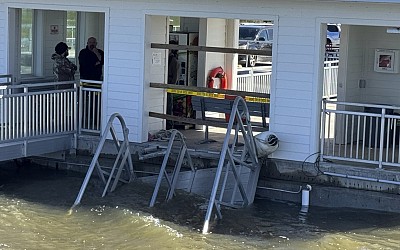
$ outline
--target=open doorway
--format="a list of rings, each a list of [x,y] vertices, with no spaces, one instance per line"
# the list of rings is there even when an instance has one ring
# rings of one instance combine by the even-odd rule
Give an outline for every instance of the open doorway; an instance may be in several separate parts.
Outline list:
[[[273,37],[274,21],[208,18],[153,16],[148,16],[146,23],[147,40],[159,44],[163,49],[158,51],[153,49],[146,64],[146,68],[150,69],[146,75],[146,82],[152,82],[167,83],[168,57],[169,51],[161,44],[168,44],[172,41],[178,45],[179,76],[174,85],[202,88],[226,89],[235,92],[232,96],[245,96],[249,93],[259,94],[268,102],[264,112],[269,113],[269,96],[272,77]],[[184,91],[176,95],[174,91],[167,90],[174,93],[174,108],[173,115],[188,118],[202,119],[203,116],[188,97],[192,95]],[[166,93],[154,91],[150,89],[147,100],[152,100],[148,106],[149,110],[158,110],[163,109],[166,113]],[[209,111],[205,113],[206,117],[227,120],[226,112]],[[148,126],[144,123],[144,127],[149,127],[149,131],[163,129],[159,125],[160,120],[150,117]],[[254,51],[258,51],[254,55],[250,53]],[[163,98],[159,98],[160,94],[164,94]],[[166,26],[159,25],[162,21]],[[261,99],[253,98],[252,101]],[[159,36],[164,32],[165,36]],[[228,99],[228,93],[224,98]],[[245,99],[250,102],[250,98]]]
[[[10,48],[9,73],[13,75],[13,80],[14,84],[24,83],[45,82],[53,80],[52,63],[51,56],[54,52],[56,43],[65,42],[70,49],[68,59],[72,62],[78,65],[78,55],[80,50],[84,48],[88,37],[93,36],[97,38],[98,45],[102,50],[104,47],[104,13],[54,10],[28,9],[10,8],[9,23],[10,27],[9,44]],[[79,72],[77,72],[76,79],[79,79]]]

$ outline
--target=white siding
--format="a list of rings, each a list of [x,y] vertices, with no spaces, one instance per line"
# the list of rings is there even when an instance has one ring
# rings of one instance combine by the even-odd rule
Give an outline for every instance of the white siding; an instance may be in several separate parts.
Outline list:
[[[145,60],[145,73],[146,77],[144,97],[143,101],[145,105],[143,111],[143,124],[142,139],[147,140],[147,133],[150,131],[159,130],[165,128],[165,123],[161,123],[159,119],[148,117],[148,112],[152,111],[161,113],[165,113],[166,101],[166,95],[165,90],[149,88],[149,82],[166,83],[167,72],[166,71],[168,52],[167,50],[154,49],[150,49],[150,43],[168,43],[169,39],[167,35],[168,19],[166,16],[148,16],[146,19],[146,47],[148,50]],[[161,65],[157,65],[152,63],[153,52],[161,56]]]
[[[8,12],[4,5],[0,3],[0,31],[2,35],[0,37],[0,74],[8,74],[7,55],[7,41],[8,37],[7,32],[8,34],[8,29],[6,28],[8,15],[7,14]]]

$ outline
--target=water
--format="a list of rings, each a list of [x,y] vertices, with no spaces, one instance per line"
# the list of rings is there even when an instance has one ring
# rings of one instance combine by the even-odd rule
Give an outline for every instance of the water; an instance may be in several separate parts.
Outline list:
[[[241,210],[223,209],[224,219],[211,225],[211,234],[205,235],[201,234],[205,212],[202,208],[205,204],[203,199],[190,195],[180,194],[169,203],[157,203],[155,208],[147,208],[151,196],[152,188],[142,184],[133,184],[121,186],[113,193],[101,199],[101,186],[96,182],[91,182],[82,200],[82,204],[69,214],[68,210],[73,203],[84,177],[77,173],[45,168],[39,166],[27,165],[17,168],[12,162],[0,167],[0,249],[363,249],[400,249],[400,214],[381,213],[374,211],[343,209],[330,209],[311,207],[307,214],[299,213],[300,207],[294,204],[273,202],[265,200],[256,200],[253,206]]]

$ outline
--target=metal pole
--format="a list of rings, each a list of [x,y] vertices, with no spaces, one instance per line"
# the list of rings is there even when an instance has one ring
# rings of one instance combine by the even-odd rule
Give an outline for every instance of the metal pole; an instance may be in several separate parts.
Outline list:
[[[380,135],[380,144],[379,153],[379,169],[382,169],[383,153],[384,136],[385,124],[385,119],[386,109],[384,108],[382,108],[381,113],[381,118]]]

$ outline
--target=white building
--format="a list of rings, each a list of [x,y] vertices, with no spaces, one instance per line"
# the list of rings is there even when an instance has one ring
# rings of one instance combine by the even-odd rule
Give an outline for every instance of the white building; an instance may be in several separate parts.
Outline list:
[[[164,128],[164,120],[149,118],[148,111],[164,112],[166,97],[163,90],[150,88],[150,82],[166,83],[167,50],[150,48],[152,43],[168,44],[169,39],[170,17],[181,17],[181,31],[199,33],[199,45],[208,46],[235,47],[239,20],[266,20],[274,22],[273,69],[271,91],[270,129],[277,134],[280,140],[279,150],[273,155],[272,159],[302,162],[311,155],[321,151],[320,133],[323,71],[326,36],[326,24],[331,23],[341,23],[341,38],[339,72],[338,81],[338,100],[345,102],[374,103],[400,106],[399,64],[400,38],[400,1],[321,1],[315,0],[293,1],[222,1],[218,2],[135,0],[95,1],[46,1],[0,0],[0,65],[0,73],[14,75],[14,84],[52,79],[50,55],[59,41],[74,41],[76,54],[84,47],[89,36],[97,37],[100,48],[104,49],[105,55],[102,109],[103,113],[102,124],[115,112],[122,113],[130,130],[130,139],[135,142],[146,142],[149,131]],[[222,64],[232,76],[235,71],[235,54],[200,52],[197,85],[204,87],[208,70]],[[393,67],[375,67],[377,56],[391,54]],[[33,55],[27,69],[25,63],[20,64],[27,51]],[[22,11],[28,10],[24,17],[31,15],[29,20],[21,19]],[[75,20],[76,24],[67,24],[67,20]],[[31,26],[29,35],[23,30]],[[25,52],[22,42],[28,44]]]

